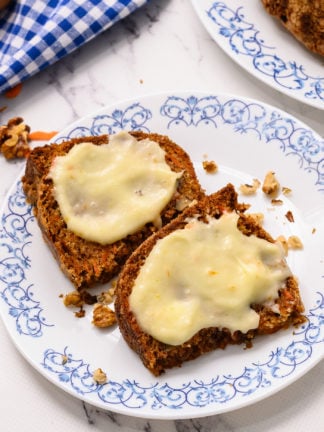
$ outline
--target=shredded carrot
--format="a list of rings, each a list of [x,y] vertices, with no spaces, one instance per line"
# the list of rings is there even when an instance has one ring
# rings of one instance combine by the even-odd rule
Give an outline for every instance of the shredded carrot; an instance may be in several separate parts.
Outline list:
[[[39,131],[35,131],[30,133],[29,134],[29,139],[32,141],[45,141],[49,140],[55,136],[58,132],[56,131],[49,132]]]
[[[22,83],[20,83],[10,89],[6,92],[5,93],[5,97],[9,99],[11,99],[17,97],[20,93],[22,89]]]

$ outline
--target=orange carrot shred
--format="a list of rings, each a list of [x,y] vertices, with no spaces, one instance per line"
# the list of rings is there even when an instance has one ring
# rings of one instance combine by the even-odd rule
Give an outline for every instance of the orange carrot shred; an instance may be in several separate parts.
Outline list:
[[[29,134],[29,139],[32,141],[45,141],[49,140],[55,136],[58,132],[56,131],[47,132],[43,131],[34,131],[30,133]]]
[[[20,83],[18,84],[7,91],[5,93],[5,97],[9,99],[15,98],[16,97],[21,93],[22,87],[22,83]]]

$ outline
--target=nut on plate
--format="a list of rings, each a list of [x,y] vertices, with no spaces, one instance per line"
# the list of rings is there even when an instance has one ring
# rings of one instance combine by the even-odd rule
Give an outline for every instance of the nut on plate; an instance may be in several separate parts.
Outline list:
[[[115,324],[116,322],[116,317],[114,311],[104,304],[97,303],[94,307],[93,310],[93,319],[92,323],[97,327],[102,328],[106,328],[111,326]]]
[[[21,158],[27,157],[30,152],[29,141],[29,137],[30,127],[26,125],[21,117],[14,117],[8,121],[7,125],[0,126],[0,148],[2,153],[6,159],[10,159]]]
[[[273,171],[269,171],[266,175],[263,182],[262,186],[262,190],[266,195],[270,195],[272,196],[276,195],[279,191],[280,185]]]
[[[239,189],[241,194],[244,195],[251,195],[255,194],[260,186],[260,181],[257,179],[253,179],[253,183],[251,184],[244,184],[240,185]]]
[[[100,368],[97,368],[93,373],[93,377],[94,381],[98,384],[105,384],[107,381],[107,376],[105,372]]]

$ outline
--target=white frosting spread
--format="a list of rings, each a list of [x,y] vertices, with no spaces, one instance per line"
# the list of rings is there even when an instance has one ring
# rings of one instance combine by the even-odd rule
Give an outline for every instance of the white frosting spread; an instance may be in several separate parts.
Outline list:
[[[50,171],[49,176],[53,180],[55,197],[58,203],[62,215],[69,229],[84,239],[97,242],[101,244],[110,244],[131,234],[142,228],[146,223],[158,220],[161,212],[170,200],[176,189],[177,180],[182,174],[173,172],[165,160],[165,152],[156,142],[146,139],[139,141],[126,132],[122,132],[110,136],[109,144],[97,145],[87,142],[76,145],[65,155],[56,157]]]
[[[227,328],[233,332],[239,330],[243,332],[257,328],[259,323],[259,316],[250,306],[254,303],[273,302],[278,296],[278,290],[285,282],[290,273],[284,259],[284,252],[280,245],[268,242],[253,235],[247,237],[237,227],[238,214],[229,212],[218,219],[210,218],[208,223],[201,222],[196,219],[190,220],[185,229],[177,230],[158,241],[147,258],[139,273],[130,296],[130,306],[143,330],[158,340],[171,345],[178,345],[186,341],[201,329],[209,327]]]

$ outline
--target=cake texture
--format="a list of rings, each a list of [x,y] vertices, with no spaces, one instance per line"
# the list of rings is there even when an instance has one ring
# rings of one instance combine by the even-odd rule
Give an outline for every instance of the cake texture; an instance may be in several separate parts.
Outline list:
[[[102,244],[82,238],[67,228],[55,196],[53,181],[49,174],[54,161],[56,157],[66,155],[73,147],[85,142],[90,142],[98,146],[109,143],[109,135],[76,138],[59,144],[54,143],[33,149],[28,158],[22,184],[28,202],[33,206],[33,210],[44,238],[58,262],[62,270],[78,290],[86,289],[100,283],[105,283],[112,279],[121,269],[128,256],[148,237],[160,228],[155,223],[148,223],[135,232],[110,244]],[[165,153],[165,160],[172,171],[181,174],[177,182],[176,190],[171,199],[160,214],[160,226],[165,225],[181,213],[185,207],[205,195],[196,176],[192,163],[187,153],[179,146],[164,135],[137,131],[129,133],[139,141],[149,139],[157,143]]]
[[[311,51],[317,54],[324,55],[324,4],[323,0],[261,0],[267,12],[278,19],[292,35],[308,48]]]
[[[271,305],[269,302],[249,304],[249,308],[258,313],[259,319],[257,327],[244,332],[240,331],[232,331],[224,327],[207,327],[201,329],[183,343],[177,344],[171,344],[159,341],[141,327],[138,317],[131,307],[131,295],[142,268],[159,241],[164,239],[178,230],[185,230],[192,219],[198,220],[207,223],[211,218],[219,220],[223,215],[235,213],[238,218],[237,227],[244,236],[255,236],[273,244],[274,240],[261,226],[257,224],[254,218],[245,213],[246,208],[244,204],[238,204],[236,190],[229,184],[217,192],[200,200],[197,204],[188,208],[174,220],[153,235],[140,245],[127,261],[119,276],[116,287],[115,312],[120,330],[129,347],[137,353],[146,368],[155,376],[159,376],[167,369],[180,366],[186,361],[195,359],[203,354],[219,348],[223,349],[230,344],[244,344],[248,347],[252,346],[252,340],[258,335],[271,334],[292,325],[297,325],[305,321],[303,314],[304,309],[300,295],[297,281],[291,272],[277,292],[277,297]],[[183,289],[180,283],[175,289]],[[216,253],[222,254],[222,249]],[[184,294],[179,292],[179,298]],[[186,312],[182,315],[186,318]]]

